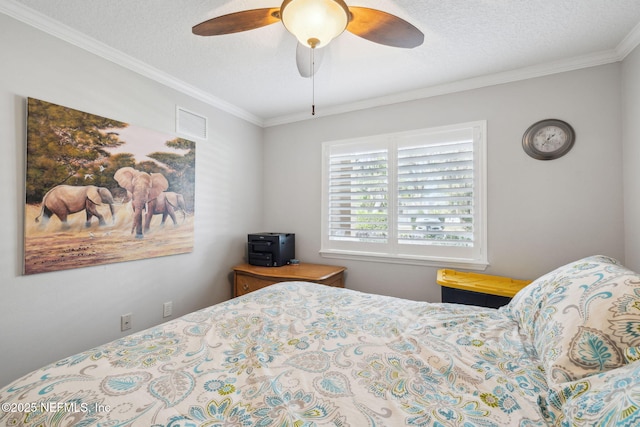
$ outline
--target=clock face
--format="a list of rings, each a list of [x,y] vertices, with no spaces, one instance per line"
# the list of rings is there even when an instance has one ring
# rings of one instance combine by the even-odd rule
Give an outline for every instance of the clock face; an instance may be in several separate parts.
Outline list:
[[[548,153],[558,151],[567,141],[567,134],[563,129],[556,126],[545,126],[536,132],[533,136],[532,143],[533,147],[542,152]]]
[[[530,156],[539,160],[550,160],[558,158],[566,154],[573,146],[575,135],[573,128],[567,123],[563,121],[554,119],[546,119],[533,124],[528,128],[523,137],[522,145],[525,152]]]

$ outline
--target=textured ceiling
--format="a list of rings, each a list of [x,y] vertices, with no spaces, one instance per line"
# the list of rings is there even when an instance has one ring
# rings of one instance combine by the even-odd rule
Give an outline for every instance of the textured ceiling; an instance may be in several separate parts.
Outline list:
[[[625,54],[624,47],[637,45],[640,31],[640,0],[346,0],[349,5],[376,8],[399,16],[419,28],[425,35],[425,44],[413,49],[401,49],[379,45],[345,32],[324,49],[322,62],[315,78],[315,102],[318,115],[420,96],[430,89],[451,86],[457,82],[498,76],[525,70],[545,69],[551,71],[618,60]],[[209,18],[246,9],[280,6],[278,0],[134,0],[0,0],[0,6],[13,10],[20,9],[19,15],[48,21],[47,28],[63,27],[69,33],[95,40],[169,76],[257,123],[267,125],[310,117],[313,81],[298,74],[295,59],[296,41],[280,23],[246,32],[214,37],[202,37],[191,34],[192,26]]]

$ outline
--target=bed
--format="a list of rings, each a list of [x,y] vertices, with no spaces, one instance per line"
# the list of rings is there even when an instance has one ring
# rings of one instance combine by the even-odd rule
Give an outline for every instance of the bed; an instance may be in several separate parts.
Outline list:
[[[166,323],[67,358],[26,375],[0,390],[0,426],[278,426],[497,426],[598,425],[637,426],[640,419],[640,276],[608,257],[594,256],[563,266],[531,283],[500,309],[412,301],[303,282],[285,282],[200,310]]]

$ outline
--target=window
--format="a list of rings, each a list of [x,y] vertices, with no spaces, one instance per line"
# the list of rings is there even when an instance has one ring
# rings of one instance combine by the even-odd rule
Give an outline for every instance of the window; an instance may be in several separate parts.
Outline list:
[[[487,266],[486,219],[486,163],[485,159],[486,121],[480,121],[450,126],[349,140],[327,142],[323,144],[322,243],[321,254],[328,257],[384,260],[390,262],[459,266],[470,268],[483,268]]]

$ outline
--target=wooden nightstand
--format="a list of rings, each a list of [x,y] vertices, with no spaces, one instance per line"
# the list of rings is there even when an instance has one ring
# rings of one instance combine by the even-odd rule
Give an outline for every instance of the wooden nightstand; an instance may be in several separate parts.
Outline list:
[[[288,281],[303,281],[312,282],[337,287],[344,287],[344,272],[347,267],[315,264],[302,263],[294,265],[288,265],[277,267],[266,267],[243,264],[233,267],[234,273],[234,296],[236,297],[279,282]]]

